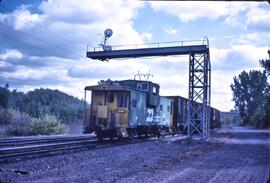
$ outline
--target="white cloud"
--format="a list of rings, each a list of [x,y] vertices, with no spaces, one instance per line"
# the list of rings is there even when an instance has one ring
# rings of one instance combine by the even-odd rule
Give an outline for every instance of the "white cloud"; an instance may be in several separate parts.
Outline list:
[[[41,11],[46,15],[48,23],[50,30],[66,35],[71,39],[84,44],[88,41],[89,42],[93,42],[97,45],[100,41],[97,41],[97,34],[102,33],[107,28],[112,28],[114,32],[113,36],[110,40],[113,44],[136,43],[142,43],[140,36],[133,28],[133,22],[136,16],[139,9],[143,7],[143,2],[139,2],[123,0],[116,1],[110,0],[96,0],[92,1],[80,0],[82,1],[74,0],[67,1],[63,0],[52,0],[48,1],[43,1],[40,7]],[[63,24],[63,26],[59,26],[59,23]]]
[[[4,23],[9,26],[10,26],[17,30],[21,30],[28,29],[32,27],[37,23],[41,23],[44,19],[44,16],[39,14],[31,13],[29,10],[30,6],[27,6],[23,5],[19,8],[14,10],[13,12],[4,14],[0,13],[0,22]]]
[[[211,53],[212,68],[217,70],[230,71],[238,71],[246,69],[246,70],[251,69],[258,69],[259,67],[259,60],[266,57],[267,55],[267,47],[255,47],[254,45],[250,44],[243,44],[241,45],[233,45],[229,48],[222,49],[214,48],[210,49]]]
[[[265,2],[204,2],[170,2],[170,3],[163,1],[164,2],[160,1],[156,2],[151,2],[151,6],[154,11],[162,12],[179,18],[182,22],[186,22],[195,21],[199,19],[218,20],[223,20],[228,25],[233,26],[250,27],[269,31],[270,25],[269,21],[270,17],[269,10],[269,5]]]
[[[218,108],[220,110],[224,111],[228,111],[234,108],[234,104],[232,101],[232,94],[230,86],[233,81],[233,77],[238,75],[239,73],[239,71],[228,71],[218,70],[212,69],[211,78],[211,93],[212,91],[211,100],[211,106]]]
[[[23,58],[23,55],[19,50],[13,49],[9,50],[5,51],[7,52],[1,53],[0,54],[0,59],[6,60],[11,59],[19,59]]]
[[[252,9],[248,12],[247,17],[247,27],[250,28],[258,30],[265,31],[269,33],[270,33],[270,9],[268,8],[261,8],[257,7]]]
[[[268,45],[270,40],[270,33],[266,32],[251,32],[253,33],[240,34],[236,36],[232,36],[231,39],[231,45],[256,45],[257,47],[262,46]]]
[[[47,1],[43,1],[39,8],[47,15],[49,19],[53,18],[54,21],[65,22],[80,24],[98,22],[120,22],[124,23],[135,18],[137,13],[137,10],[143,6],[142,2],[123,0],[113,1],[115,0],[94,0],[90,1],[86,0],[68,0],[70,1],[62,0],[51,0]]]
[[[169,2],[171,3],[165,2],[151,2],[151,4],[152,8],[156,11],[161,11],[174,16],[178,17],[181,21],[185,22],[192,21],[202,18],[206,18],[213,19],[211,20],[217,19],[222,16],[228,15],[229,11],[228,9],[228,5],[218,2],[205,2],[201,3],[195,2]]]
[[[173,35],[178,33],[178,30],[172,27],[165,26],[164,28],[164,32],[168,34],[172,34]]]
[[[115,60],[107,62],[94,61],[90,60],[83,61],[79,62],[83,65],[79,65],[75,67],[70,68],[68,71],[68,75],[72,77],[77,78],[100,79],[107,79],[111,78],[115,79],[128,78],[134,77],[132,76],[137,73],[138,70],[144,72],[145,72],[149,69],[147,65],[142,63],[140,63],[140,61],[133,59],[127,59],[123,60]],[[83,64],[84,61],[87,64]]]
[[[152,38],[153,38],[153,34],[149,33],[150,32],[146,32],[142,34],[141,37],[143,41],[143,42],[147,43],[151,42]]]
[[[12,15],[13,16],[14,24],[14,28],[17,29],[21,30],[28,29],[34,27],[35,24],[42,22],[45,17],[42,15],[32,13],[26,8],[28,7],[22,6],[22,8],[14,11]],[[30,24],[28,23],[31,22]]]

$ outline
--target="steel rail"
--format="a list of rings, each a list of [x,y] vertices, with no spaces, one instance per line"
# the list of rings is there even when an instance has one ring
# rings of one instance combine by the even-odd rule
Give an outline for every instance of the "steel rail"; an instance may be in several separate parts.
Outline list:
[[[2,154],[3,155],[12,153],[17,152],[26,152],[35,150],[44,149],[52,148],[63,147],[67,146],[78,145],[88,143],[86,144],[92,143],[96,143],[96,140],[81,140],[76,142],[72,142],[56,143],[58,142],[51,144],[41,144],[29,146],[24,146],[14,147],[4,148],[0,149],[0,158]]]
[[[126,138],[121,140],[118,139],[114,141],[106,140],[99,142],[96,140],[84,140],[77,142],[56,143],[54,144],[43,144],[32,146],[20,147],[6,148],[0,149],[0,163],[3,163],[16,160],[23,160],[31,158],[42,157],[44,157],[50,155],[65,154],[70,152],[70,150],[74,150],[76,151],[81,150],[85,148],[89,149],[90,148],[95,148],[110,147],[120,145],[126,145],[146,142],[158,140],[161,138],[152,138],[149,136],[151,138],[144,137],[135,137],[132,141]],[[168,135],[169,134],[163,134],[165,135],[161,137],[164,137]],[[167,137],[165,138],[169,138],[171,137]]]
[[[60,151],[63,153],[64,151],[76,149],[77,150],[84,148],[96,147],[96,145],[94,144],[86,144],[84,145],[80,145],[68,147],[62,147],[51,149],[38,150],[26,152],[12,153],[10,154],[0,155],[0,161],[1,163],[4,159],[4,163],[5,162],[7,158],[16,158],[23,157],[31,155],[38,155],[46,153],[50,153]]]
[[[56,137],[44,138],[38,138],[20,139],[10,139],[0,140],[0,149],[1,147],[16,146],[23,145],[38,144],[49,143],[58,142],[71,141],[75,141],[87,139],[93,139],[96,137],[86,136],[84,137],[82,136],[78,137],[60,137],[54,138]]]
[[[26,157],[31,157],[34,155],[49,155],[50,153],[57,152],[65,153],[69,150],[79,150],[83,148],[87,148],[94,147],[98,144],[96,140],[80,140],[82,141],[74,142],[59,143],[49,144],[41,144],[33,146],[18,147],[8,148],[4,148],[0,149],[0,162],[7,162],[14,159]]]

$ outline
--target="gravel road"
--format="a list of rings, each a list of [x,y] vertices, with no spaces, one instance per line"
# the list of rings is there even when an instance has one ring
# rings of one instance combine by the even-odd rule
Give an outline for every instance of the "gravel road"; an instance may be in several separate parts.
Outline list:
[[[160,139],[137,144],[131,144],[102,149],[90,150],[71,154],[59,155],[10,163],[0,164],[0,182],[86,182],[170,182],[206,182],[251,183],[265,183],[269,177],[270,153],[270,130],[257,130],[240,127],[234,127],[232,128],[226,128],[214,133],[210,139],[206,141],[186,139],[181,137],[167,138]]]

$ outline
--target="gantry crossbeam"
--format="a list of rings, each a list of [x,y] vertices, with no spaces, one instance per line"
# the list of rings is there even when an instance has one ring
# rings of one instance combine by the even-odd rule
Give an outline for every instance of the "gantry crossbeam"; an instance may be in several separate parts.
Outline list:
[[[207,50],[207,46],[205,45],[193,45],[191,46],[184,46],[166,47],[162,47],[134,49],[117,50],[107,51],[88,51],[87,53],[87,57],[93,59],[97,59],[101,60],[119,58],[133,58],[140,57],[155,56],[159,56],[180,55],[185,55],[197,53],[203,53]]]

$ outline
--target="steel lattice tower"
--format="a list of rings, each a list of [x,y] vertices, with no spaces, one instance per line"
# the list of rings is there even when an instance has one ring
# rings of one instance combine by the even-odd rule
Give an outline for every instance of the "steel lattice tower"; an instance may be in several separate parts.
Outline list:
[[[188,104],[188,135],[199,134],[204,138],[206,138],[209,136],[210,122],[210,99],[211,71],[209,49],[204,53],[197,54],[195,53],[189,55],[189,90],[188,95],[189,99]],[[202,105],[198,105],[198,103],[201,104]]]

